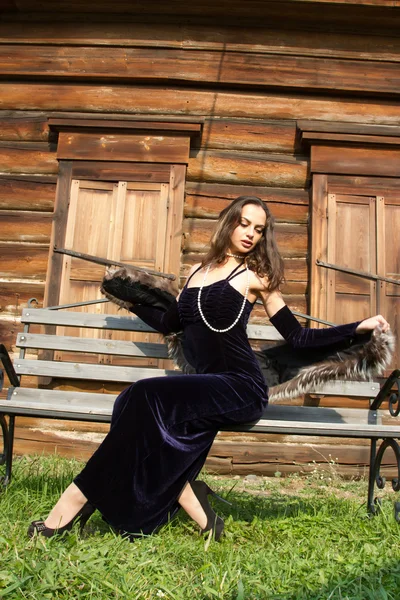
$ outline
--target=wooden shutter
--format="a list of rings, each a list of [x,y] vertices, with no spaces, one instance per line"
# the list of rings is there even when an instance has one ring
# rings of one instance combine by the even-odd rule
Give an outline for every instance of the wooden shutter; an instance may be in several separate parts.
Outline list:
[[[160,271],[164,270],[167,229],[167,220],[169,185],[165,183],[148,183],[120,181],[116,183],[81,180],[73,179],[71,186],[70,204],[68,212],[65,245],[67,249]],[[104,267],[79,259],[64,255],[60,293],[60,305],[98,299],[102,297],[99,288],[105,272]],[[120,332],[88,332],[64,329],[58,333],[65,335],[88,335],[92,337],[108,335],[114,339],[148,341],[154,338],[154,334],[135,334]],[[75,310],[115,314],[119,308],[110,303],[85,306]],[[111,357],[102,357],[100,361],[110,363]],[[145,364],[154,364],[154,359]]]
[[[400,285],[373,281],[317,266],[316,260],[355,270],[400,280],[400,257],[398,235],[400,228],[400,200],[392,193],[386,198],[382,194],[382,181],[374,190],[373,179],[368,188],[357,194],[357,186],[353,186],[354,193],[347,193],[342,190],[347,186],[341,179],[340,185],[332,183],[327,175],[314,175],[313,182],[312,231],[311,256],[311,281],[310,308],[311,314],[338,324],[358,320],[380,313],[389,321],[398,339],[400,330]],[[399,350],[392,364],[399,364]]]

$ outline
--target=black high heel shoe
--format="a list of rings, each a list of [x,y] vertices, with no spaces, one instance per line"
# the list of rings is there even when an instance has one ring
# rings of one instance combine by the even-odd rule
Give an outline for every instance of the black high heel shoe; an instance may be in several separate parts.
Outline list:
[[[190,484],[193,491],[204,511],[207,518],[207,523],[205,528],[201,530],[201,534],[205,534],[211,530],[216,542],[220,539],[224,529],[224,521],[214,512],[209,503],[207,496],[210,495],[230,505],[231,503],[219,496],[203,481],[192,481]]]
[[[92,514],[95,512],[96,508],[88,502],[87,502],[77,514],[64,526],[54,529],[47,527],[43,521],[38,520],[31,523],[28,529],[28,536],[32,538],[36,534],[49,538],[55,535],[61,535],[66,531],[70,531],[75,523],[79,520],[79,526],[81,531]]]

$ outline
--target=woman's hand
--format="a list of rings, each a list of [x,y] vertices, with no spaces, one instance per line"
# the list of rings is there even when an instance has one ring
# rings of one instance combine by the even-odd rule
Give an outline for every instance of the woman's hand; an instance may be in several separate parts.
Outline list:
[[[390,325],[382,315],[377,315],[364,320],[360,323],[356,329],[356,333],[365,333],[374,329],[375,327],[380,326],[383,332],[386,332],[390,330]]]

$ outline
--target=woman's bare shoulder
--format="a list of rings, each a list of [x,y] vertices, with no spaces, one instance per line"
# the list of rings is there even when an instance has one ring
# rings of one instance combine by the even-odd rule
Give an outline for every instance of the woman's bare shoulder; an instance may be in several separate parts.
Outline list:
[[[200,268],[202,263],[199,262],[199,263],[194,264],[191,268],[188,274],[188,277],[190,277],[194,272]]]

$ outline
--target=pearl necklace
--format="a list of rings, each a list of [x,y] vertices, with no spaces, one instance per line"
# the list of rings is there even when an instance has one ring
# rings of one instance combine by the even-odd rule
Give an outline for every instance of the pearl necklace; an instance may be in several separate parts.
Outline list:
[[[233,257],[239,259],[243,259],[243,256],[234,254],[229,252],[226,252],[226,255],[230,257]]]
[[[211,264],[209,264],[203,278],[202,284],[198,292],[197,303],[199,312],[204,323],[209,329],[215,332],[220,333],[224,333],[232,329],[238,322],[244,310],[250,286],[250,272],[248,268],[247,264],[245,264],[247,277],[247,283],[242,305],[238,315],[232,324],[228,327],[223,329],[219,329],[215,328],[208,323],[201,307],[201,294],[208,274],[211,266]]]

